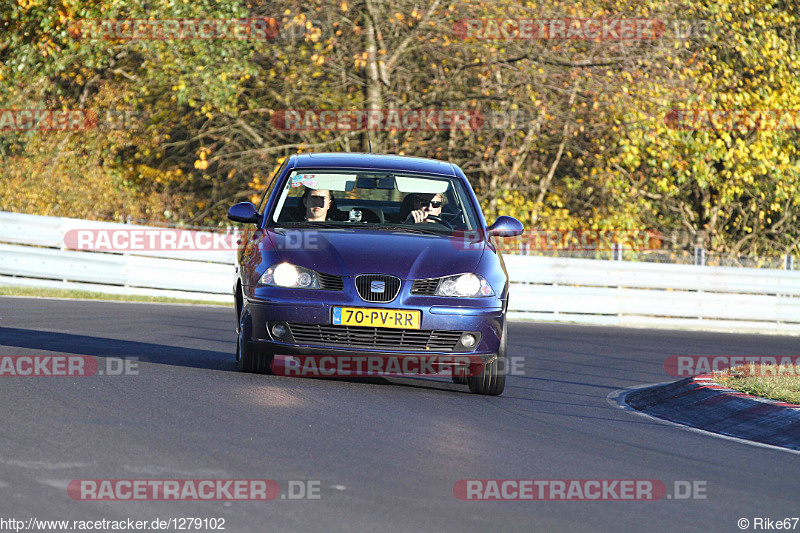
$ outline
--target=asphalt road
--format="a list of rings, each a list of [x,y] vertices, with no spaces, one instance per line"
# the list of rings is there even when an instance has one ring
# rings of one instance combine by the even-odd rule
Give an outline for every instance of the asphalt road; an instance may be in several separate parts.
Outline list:
[[[103,369],[108,357],[139,357],[138,375],[77,377],[1,377],[0,387],[0,519],[147,520],[180,517],[225,518],[226,532],[304,531],[739,531],[737,519],[800,517],[800,456],[696,433],[620,409],[606,400],[614,391],[643,384],[675,380],[664,373],[663,360],[674,354],[798,355],[797,338],[587,327],[517,322],[509,324],[510,357],[524,357],[525,375],[510,376],[504,396],[477,397],[443,379],[382,378],[365,380],[306,379],[242,374],[234,370],[234,312],[227,308],[49,300],[0,297],[0,355],[79,354],[95,356]],[[319,499],[258,502],[75,501],[67,495],[68,482],[78,479],[274,479],[285,493],[290,480],[319,482]],[[696,482],[705,489],[705,499],[645,501],[460,501],[453,494],[454,483],[461,479],[654,479],[663,481],[670,493],[676,480]]]

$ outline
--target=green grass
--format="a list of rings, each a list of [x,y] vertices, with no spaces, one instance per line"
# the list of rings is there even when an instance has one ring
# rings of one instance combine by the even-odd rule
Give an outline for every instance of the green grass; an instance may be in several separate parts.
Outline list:
[[[732,389],[756,396],[800,405],[800,366],[784,365],[780,366],[766,365],[744,365],[713,374],[716,382]]]
[[[10,286],[0,284],[0,296],[17,296],[51,298],[62,298],[96,300],[130,302],[165,303],[198,304],[207,305],[230,306],[234,303],[232,296],[230,303],[199,300],[152,296],[112,294],[77,290]]]

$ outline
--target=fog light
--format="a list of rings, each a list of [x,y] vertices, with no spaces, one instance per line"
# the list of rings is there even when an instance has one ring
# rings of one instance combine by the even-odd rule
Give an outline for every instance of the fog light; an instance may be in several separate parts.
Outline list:
[[[280,324],[277,324],[273,325],[271,329],[273,336],[278,338],[282,337],[287,333],[287,329],[284,325],[279,323]]]
[[[476,342],[476,339],[474,335],[468,333],[463,335],[462,334],[461,343],[465,348],[473,348]]]

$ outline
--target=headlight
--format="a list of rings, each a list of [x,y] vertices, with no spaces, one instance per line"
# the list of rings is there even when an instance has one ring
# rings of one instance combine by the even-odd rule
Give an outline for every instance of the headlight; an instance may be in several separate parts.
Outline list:
[[[315,271],[288,263],[282,263],[272,266],[263,274],[259,281],[260,284],[267,285],[291,288],[302,288],[319,289],[319,283],[318,277]]]
[[[467,297],[473,297],[490,296],[494,295],[494,291],[488,282],[481,276],[470,273],[441,278],[434,294],[440,296]]]

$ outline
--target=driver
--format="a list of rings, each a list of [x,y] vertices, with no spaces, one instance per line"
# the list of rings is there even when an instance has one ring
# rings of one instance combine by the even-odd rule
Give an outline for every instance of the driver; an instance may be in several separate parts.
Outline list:
[[[408,217],[409,223],[413,218],[413,223],[430,222],[428,223],[436,222],[433,220],[429,220],[427,216],[432,215],[437,217],[441,217],[442,207],[444,202],[441,194],[419,193],[415,193],[412,202],[413,208]]]
[[[321,222],[326,220],[333,200],[331,191],[323,189],[314,189],[306,188],[300,202],[305,208],[305,220],[309,222],[317,221]]]

